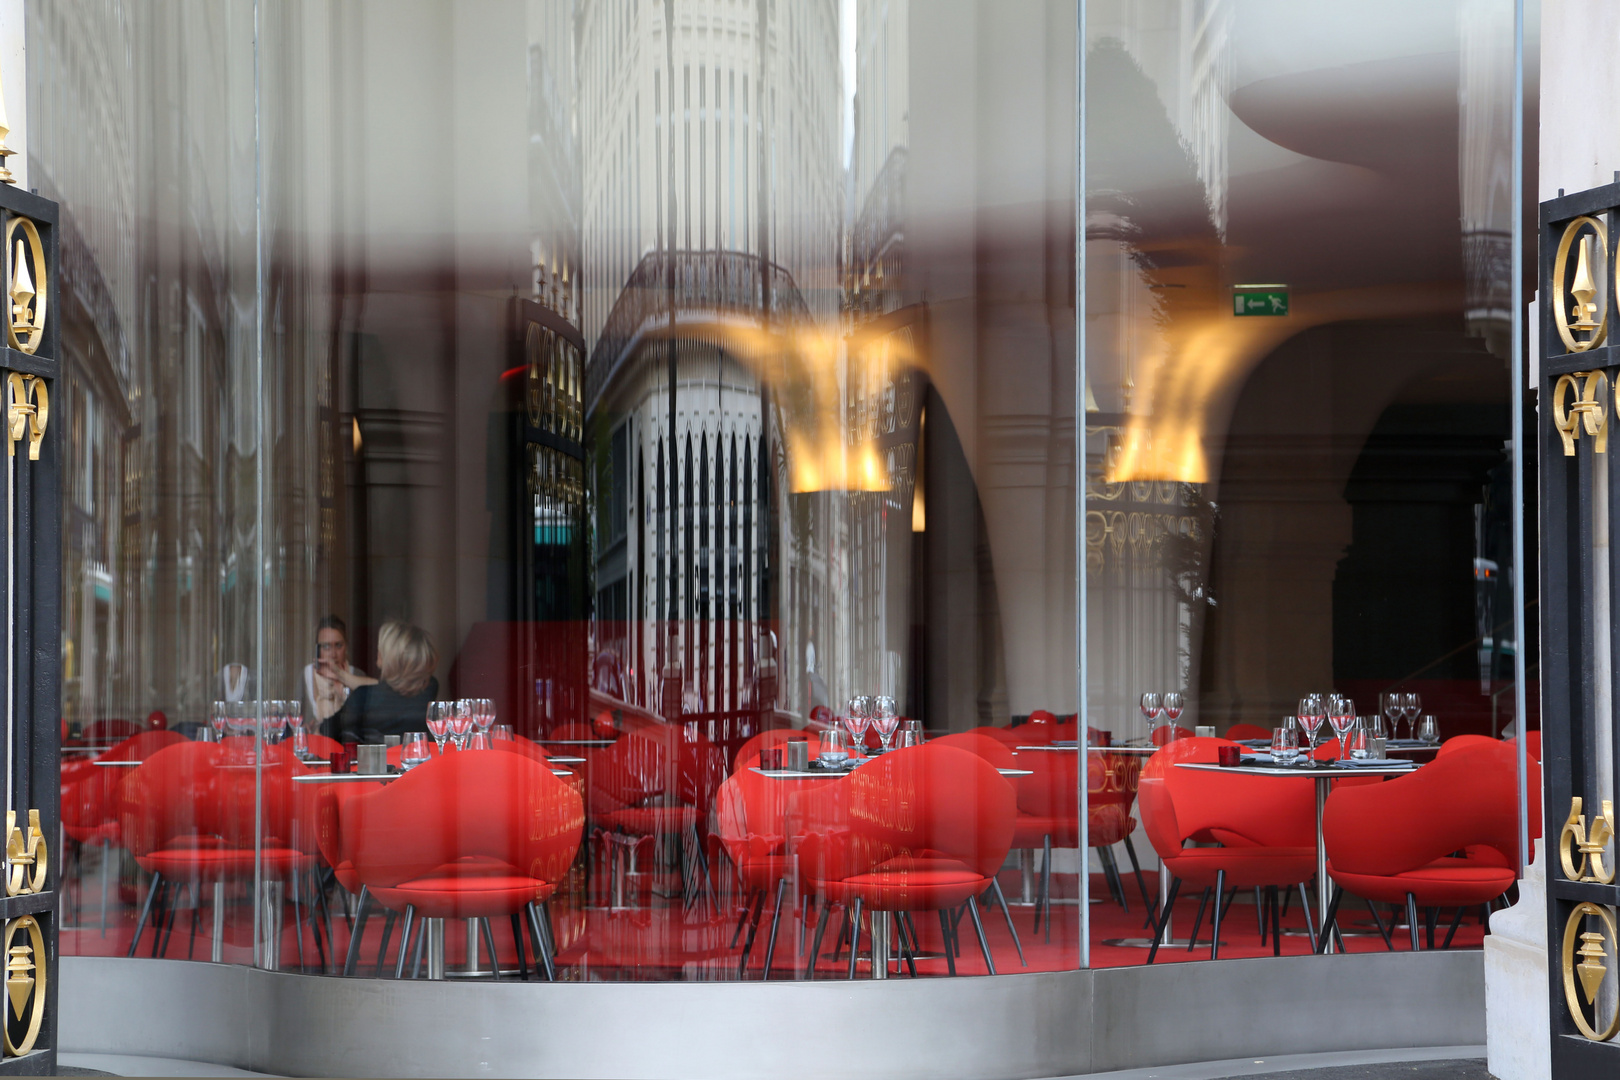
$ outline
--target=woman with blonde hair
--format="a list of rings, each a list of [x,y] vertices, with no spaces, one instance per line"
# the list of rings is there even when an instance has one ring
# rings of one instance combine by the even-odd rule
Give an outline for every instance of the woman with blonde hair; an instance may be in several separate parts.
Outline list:
[[[389,621],[378,632],[379,680],[353,674],[323,662],[321,674],[349,686],[350,694],[331,722],[337,738],[345,742],[380,743],[387,736],[426,730],[426,709],[439,691],[434,673],[439,656],[429,635],[419,627],[399,621]]]

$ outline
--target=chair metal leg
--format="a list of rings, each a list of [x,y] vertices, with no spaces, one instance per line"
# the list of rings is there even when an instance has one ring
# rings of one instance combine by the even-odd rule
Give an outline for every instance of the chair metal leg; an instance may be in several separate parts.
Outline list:
[[[510,917],[511,928],[520,976],[523,981],[528,981],[530,976],[529,965],[523,940],[521,921],[517,913],[513,912]]]
[[[166,916],[161,934],[155,935],[153,955],[166,957],[169,940],[172,935],[172,931],[183,886],[178,883],[172,883],[166,891],[164,898]]]
[[[994,976],[996,972],[977,903],[971,898],[967,904],[968,912],[972,920],[989,974]],[[1047,922],[1048,932],[1050,928],[1050,914],[1048,914]]]
[[[1429,906],[1425,908],[1426,946],[1431,952],[1434,948],[1434,940],[1438,911],[1436,907]]]
[[[1105,877],[1105,881],[1109,889],[1111,898],[1118,901],[1124,910],[1128,911],[1128,904],[1123,886],[1111,848],[1104,846],[1096,848]]]
[[[1028,967],[1023,953],[1020,940],[1015,928],[1006,899],[997,879],[992,876],[990,888],[1003,913],[1005,921],[1018,953],[1021,966]]]
[[[1226,905],[1231,902],[1229,898],[1223,904],[1223,896],[1225,892],[1225,870],[1218,870],[1214,896],[1214,908],[1212,916],[1212,939],[1210,959],[1214,960],[1218,959],[1222,918]],[[1237,890],[1233,889],[1233,897]]]
[[[1410,932],[1410,939],[1411,951],[1415,952],[1419,951],[1419,937],[1417,908],[1414,894],[1409,892],[1406,897],[1407,918]]]
[[[1334,884],[1327,910],[1325,914],[1321,930],[1317,936],[1316,952],[1320,954],[1325,952],[1328,941],[1332,940],[1330,934],[1336,927],[1336,913],[1344,891],[1341,886]]]
[[[1187,952],[1193,952],[1197,939],[1211,895],[1211,888],[1205,888],[1201,893],[1198,911],[1192,929],[1187,946]]]
[[[848,963],[848,978],[852,981],[855,977],[861,932],[860,922],[863,906],[862,898],[857,896],[851,912],[850,956]]]
[[[768,981],[774,955],[774,949],[776,944],[783,901],[787,880],[785,876],[779,879],[767,945],[767,951],[765,956],[762,977],[762,981]]]
[[[479,926],[484,940],[485,947],[488,951],[491,964],[492,981],[500,981],[499,960],[491,925],[487,917],[478,919]]]
[[[1459,905],[1440,949],[1445,950],[1449,949],[1455,934],[1461,922],[1465,908]]]
[[[1302,911],[1304,912],[1308,936],[1313,954],[1317,948],[1317,929],[1315,925],[1310,900],[1305,882],[1300,882],[1297,887],[1302,900]],[[1291,892],[1284,896],[1284,904],[1283,915],[1287,915],[1288,902],[1291,898]]]
[[[1382,919],[1377,910],[1377,905],[1369,901],[1367,905],[1377,928],[1386,945],[1386,950],[1393,952],[1392,938],[1389,931],[1385,926]]]
[[[402,979],[415,919],[415,909],[413,905],[407,905],[404,913],[401,934],[401,941],[395,968],[395,980]],[[419,939],[425,939],[425,934],[418,928],[417,933]]]
[[[956,973],[955,953],[952,947],[950,919],[946,911],[942,907],[938,912],[944,951],[949,975],[954,977]]]
[[[751,950],[756,938],[761,919],[765,893],[765,889],[759,889],[754,900],[752,917],[743,951],[739,960],[738,975],[739,980],[744,977]]]
[[[386,912],[385,924],[377,955],[375,977],[381,978],[383,973],[386,953],[396,922],[397,914],[390,910]],[[401,951],[405,949],[405,942],[402,936]]]
[[[920,941],[916,928],[909,912],[901,912],[896,915],[897,924],[904,932],[901,937],[902,947],[902,956],[906,963],[910,977],[915,978],[917,974],[915,961],[916,955],[920,950]]]
[[[359,897],[357,909],[351,924],[350,939],[342,972],[343,976],[350,976],[354,974],[357,964],[359,949],[368,913],[368,904],[370,900],[369,888],[363,884]]]
[[[547,930],[539,905],[531,903],[525,908],[536,955],[548,981],[555,981],[555,942]]]
[[[302,916],[303,906],[301,902],[301,886],[298,873],[294,871],[292,875],[292,897],[294,909],[295,942],[297,959],[300,973],[307,973],[307,967],[305,959],[303,937],[303,921]]]
[[[836,963],[841,955],[843,946],[848,937],[849,929],[849,915],[850,907],[846,905],[844,913],[840,920],[838,936],[835,940],[835,947],[831,959]]]
[[[320,908],[319,927],[324,930],[324,945],[317,938],[317,944],[322,974],[330,974],[330,962],[335,959],[335,942],[332,932],[332,922],[325,884],[319,871],[311,871],[311,883],[314,890],[314,899]]]
[[[101,896],[100,931],[101,937],[105,938],[107,926],[107,917],[110,874],[113,868],[113,842],[109,839],[103,841],[103,850],[101,862]],[[82,864],[82,846],[81,848],[81,866]]]
[[[740,913],[729,948],[735,949],[748,922],[753,906],[750,902],[745,901]]]
[[[1260,944],[1263,948],[1267,938],[1267,911],[1263,905],[1262,890],[1258,885],[1254,890],[1254,903],[1256,911]]]
[[[1151,925],[1157,909],[1156,897],[1151,894],[1146,886],[1138,858],[1131,838],[1128,834],[1123,841],[1137,883],[1143,899],[1143,904],[1148,916],[1147,925]]]
[[[1279,893],[1287,893],[1274,886],[1269,889],[1270,925],[1274,956],[1280,956],[1280,914],[1281,900]]]
[[[813,938],[813,942],[810,955],[807,978],[814,979],[819,952],[832,907],[831,901],[826,901],[822,903]]]
[[[188,948],[188,960],[194,959],[195,944],[200,913],[200,890],[199,883],[193,882],[190,887],[193,899],[193,912],[191,920],[190,937]]]
[[[1043,862],[1042,867],[1040,905],[1037,910],[1038,919],[1037,929],[1040,925],[1039,918],[1044,915],[1045,941],[1050,944],[1052,915],[1051,910],[1051,872],[1052,852],[1051,835],[1044,836],[1043,847]]]
[[[1152,936],[1153,940],[1146,963],[1150,965],[1155,961],[1164,929],[1178,894],[1181,882],[1179,878],[1172,877],[1169,891],[1159,916],[1154,923]]]
[[[425,917],[416,921],[415,935],[415,946],[411,953],[411,979],[416,980],[420,976],[426,944],[428,937],[427,927],[428,921]],[[401,955],[405,950],[406,942],[402,939],[401,948]]]

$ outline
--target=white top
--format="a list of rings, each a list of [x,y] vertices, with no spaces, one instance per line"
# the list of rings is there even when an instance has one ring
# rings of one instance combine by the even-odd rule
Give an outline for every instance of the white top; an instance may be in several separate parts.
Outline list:
[[[336,705],[322,715],[317,697],[315,680],[318,663],[312,661],[303,668],[303,681],[305,692],[304,702],[310,731],[319,731],[320,726],[340,709],[350,693],[349,688],[340,683],[335,683]],[[351,663],[347,670],[352,674],[361,674]]]

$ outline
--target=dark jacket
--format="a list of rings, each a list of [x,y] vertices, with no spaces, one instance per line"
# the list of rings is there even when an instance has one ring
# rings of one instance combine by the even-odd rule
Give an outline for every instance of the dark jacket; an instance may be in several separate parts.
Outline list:
[[[329,720],[334,737],[342,742],[381,743],[385,736],[427,731],[426,718],[428,704],[437,698],[438,686],[436,678],[430,678],[428,684],[416,694],[405,697],[384,681],[353,689],[344,704]]]

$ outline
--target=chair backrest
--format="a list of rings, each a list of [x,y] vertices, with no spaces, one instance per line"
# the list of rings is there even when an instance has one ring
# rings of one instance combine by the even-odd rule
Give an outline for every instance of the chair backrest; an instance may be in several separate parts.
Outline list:
[[[181,742],[158,751],[131,772],[118,789],[117,797],[122,841],[136,857],[160,849],[177,839],[190,836],[218,837],[228,830],[219,790],[220,771],[215,766],[224,753],[219,743]],[[251,815],[246,825],[251,831]]]
[[[599,814],[624,807],[638,805],[657,795],[674,795],[684,804],[693,805],[706,812],[713,794],[724,777],[725,761],[712,742],[703,736],[690,733],[684,725],[652,724],[639,726],[593,756],[589,772],[591,811]]]
[[[1231,725],[1225,734],[1226,738],[1234,741],[1254,739],[1270,739],[1272,734],[1271,730],[1256,724],[1240,722]]]
[[[1336,869],[1351,873],[1386,876],[1416,869],[1438,858],[1477,844],[1494,848],[1513,866],[1517,860],[1516,769],[1511,748],[1488,739],[1493,745],[1472,745],[1441,756],[1412,773],[1381,784],[1335,790],[1327,801],[1323,817],[1323,837],[1328,855]],[[1531,806],[1539,806],[1539,777],[1532,776]]]
[[[987,729],[979,728],[964,732],[951,734],[932,740],[930,744],[955,746],[976,754],[998,769],[1019,769],[1019,759],[1005,743],[985,733]]]
[[[716,793],[713,809],[713,831],[734,861],[783,853],[790,832],[789,819],[791,801],[816,789],[841,782],[842,777],[810,778],[773,778],[764,776],[752,769],[744,768],[726,779]]]
[[[1450,738],[1443,741],[1438,748],[1437,757],[1447,755],[1469,747],[1498,745],[1500,741],[1483,735],[1475,734],[1462,734]]]
[[[1259,846],[1301,847],[1314,845],[1314,782],[1306,775],[1283,779],[1242,774],[1176,768],[1180,762],[1215,763],[1219,746],[1237,745],[1227,739],[1194,737],[1178,740],[1154,753],[1142,770],[1138,795],[1143,824],[1156,851],[1163,857],[1176,855],[1186,840],[1217,841],[1232,847]]]
[[[518,873],[547,882],[561,881],[578,849],[584,822],[584,806],[578,794],[552,774],[548,767],[520,753],[472,752],[448,754],[373,792],[341,802],[337,807],[340,856],[352,863],[361,882],[376,887],[390,887],[430,873],[457,860],[477,856],[503,861]]]
[[[963,862],[988,878],[1003,864],[1011,843],[1017,810],[1013,790],[987,761],[963,749],[935,742],[894,752],[856,770],[851,776],[806,795],[795,808],[805,819],[789,823],[802,838],[798,843],[802,870],[813,880],[835,880],[870,871],[886,861],[904,855],[945,858]]]
[[[67,766],[63,771],[64,783],[60,817],[70,834],[96,828],[108,821],[117,819],[116,790],[129,773],[121,768],[96,766],[86,761],[86,768],[77,770],[70,786]],[[166,729],[139,733],[120,742],[98,756],[96,760],[115,761],[144,761],[163,748],[188,741],[182,736]]]

